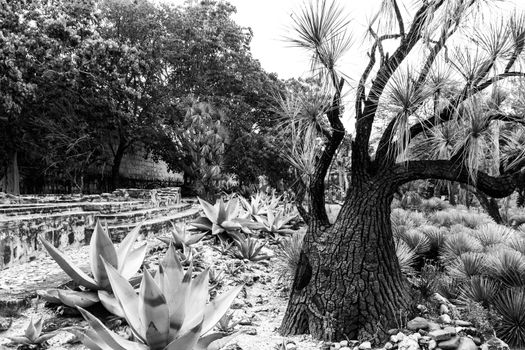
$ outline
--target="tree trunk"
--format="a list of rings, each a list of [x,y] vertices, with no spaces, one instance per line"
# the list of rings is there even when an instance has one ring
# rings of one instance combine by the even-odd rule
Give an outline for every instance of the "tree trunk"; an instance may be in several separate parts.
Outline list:
[[[120,141],[117,150],[115,154],[111,171],[111,184],[112,190],[116,190],[120,185],[120,169],[121,163],[127,147],[124,142]]]
[[[492,197],[488,197],[483,193],[475,189],[473,191],[480,203],[482,207],[494,221],[498,224],[503,224],[503,220],[500,213],[498,202]]]
[[[349,339],[364,339],[376,341],[382,340],[386,337],[388,329],[402,326],[396,322],[406,311],[410,300],[406,280],[401,273],[395,250],[390,221],[390,208],[393,192],[386,183],[374,181],[364,181],[357,185],[353,183],[337,220],[332,227],[321,226],[318,221],[312,220],[305,238],[301,260],[295,277],[290,299],[280,330],[285,335],[311,333],[314,337],[330,341]]]
[[[7,193],[15,195],[20,195],[20,180],[18,162],[18,156],[17,152],[13,152],[11,159],[11,162],[9,163],[5,177],[5,189]]]

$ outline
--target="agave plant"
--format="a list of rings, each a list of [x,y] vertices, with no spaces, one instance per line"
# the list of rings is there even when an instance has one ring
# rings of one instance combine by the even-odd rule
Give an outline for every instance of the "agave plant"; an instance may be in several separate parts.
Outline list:
[[[243,197],[240,197],[241,202],[245,210],[249,217],[255,218],[258,216],[267,214],[267,207],[260,192],[258,192],[255,196],[251,196],[249,201]]]
[[[199,242],[204,237],[206,233],[196,234],[192,234],[187,231],[185,227],[183,228],[177,225],[172,223],[173,229],[171,232],[172,237],[158,237],[158,239],[165,243],[169,245],[172,241],[177,248],[182,248],[185,246],[189,247]]]
[[[284,216],[282,211],[277,211],[276,213],[272,210],[268,210],[267,217],[260,216],[256,216],[256,220],[262,225],[262,231],[270,233],[274,235],[281,234],[289,234],[295,232],[287,228],[288,223],[295,218],[295,215],[291,215],[286,217]]]
[[[234,331],[234,327],[240,323],[240,319],[239,321],[233,321],[234,313],[232,312],[230,313],[226,313],[219,321],[216,326],[216,327],[220,332],[227,333],[231,333]]]
[[[115,248],[106,229],[102,228],[101,224],[97,221],[90,243],[90,266],[93,277],[91,277],[74,264],[61,252],[41,236],[40,241],[51,256],[71,279],[88,291],[78,291],[53,289],[39,292],[42,297],[51,303],[61,303],[73,307],[77,306],[88,307],[100,301],[111,312],[122,317],[122,313],[114,298],[110,293],[112,290],[102,259],[115,268],[127,279],[133,277],[141,266],[145,256],[147,247],[145,243],[134,250],[133,246],[140,232],[140,225],[133,229],[120,244],[118,248]]]
[[[50,339],[56,335],[56,332],[42,332],[43,322],[41,317],[34,323],[32,318],[29,323],[29,324],[25,330],[24,335],[16,336],[12,337],[8,337],[11,341],[13,345],[21,345],[32,346],[35,348],[42,348],[46,347],[46,342]]]
[[[270,256],[261,253],[262,248],[266,245],[266,242],[261,243],[258,239],[243,235],[244,234],[234,235],[234,242],[237,248],[237,250],[233,252],[233,256],[239,259],[245,259],[256,262],[259,261],[270,259]]]
[[[226,203],[221,199],[218,200],[215,205],[212,205],[206,201],[198,197],[199,201],[205,216],[199,217],[196,221],[190,224],[198,230],[206,232],[211,232],[212,235],[218,235],[224,233],[229,233],[240,230],[249,230],[241,223],[242,221],[239,216],[240,210],[237,198],[232,199]]]
[[[494,300],[494,306],[496,310],[501,317],[501,319],[495,327],[498,336],[506,342],[508,342],[511,347],[516,349],[525,347],[525,324],[524,320],[525,314],[525,293],[522,288],[511,288],[500,293]]]
[[[125,318],[133,333],[134,341],[127,340],[108,329],[103,323],[90,313],[82,308],[78,308],[92,329],[87,332],[83,342],[88,348],[95,350],[103,349],[134,350],[192,350],[219,349],[239,333],[230,335],[219,333],[205,334],[209,332],[227,311],[229,307],[240,291],[242,286],[235,287],[219,296],[209,303],[206,303],[208,298],[208,268],[192,280],[192,265],[185,272],[177,257],[174,246],[170,245],[165,256],[158,266],[155,277],[145,270],[138,295],[126,279],[111,264],[104,262],[109,280],[116,297],[122,308]]]

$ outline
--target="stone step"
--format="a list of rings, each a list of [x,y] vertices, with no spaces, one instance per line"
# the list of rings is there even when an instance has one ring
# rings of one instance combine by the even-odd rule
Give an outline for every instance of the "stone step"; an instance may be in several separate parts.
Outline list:
[[[191,208],[191,204],[187,203],[182,203],[168,206],[152,208],[115,213],[99,214],[95,218],[110,226],[121,224],[137,224],[145,220],[153,219],[157,217],[171,215]]]
[[[150,219],[143,222],[141,228],[141,233],[148,236],[155,236],[166,235],[173,230],[172,223],[187,222],[191,222],[200,216],[201,208],[191,208],[180,212],[160,217]],[[121,242],[124,237],[137,225],[132,223],[130,224],[108,225],[108,231],[113,242]]]
[[[69,203],[65,204],[61,203],[60,204],[46,205],[27,205],[15,206],[0,208],[0,217],[5,216],[19,216],[35,214],[46,214],[63,212],[68,211],[82,211],[82,206],[75,203]]]

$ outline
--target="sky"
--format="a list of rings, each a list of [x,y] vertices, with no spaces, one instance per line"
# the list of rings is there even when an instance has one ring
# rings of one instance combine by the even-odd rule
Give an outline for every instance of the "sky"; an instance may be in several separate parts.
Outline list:
[[[251,47],[253,56],[260,61],[264,69],[270,72],[276,72],[282,78],[296,77],[307,74],[309,70],[309,64],[308,55],[302,50],[293,47],[284,39],[290,32],[291,14],[299,9],[307,0],[229,0],[237,9],[237,14],[233,17],[240,25],[252,28],[254,35]],[[344,4],[344,9],[352,20],[352,27],[357,29],[359,33],[363,32],[380,4],[380,0],[341,0],[339,4]],[[366,64],[366,47],[360,47],[362,37],[356,37],[354,48],[356,55],[347,59],[344,63],[346,73],[351,75],[362,71]],[[509,11],[517,7],[525,10],[525,0],[507,0]]]

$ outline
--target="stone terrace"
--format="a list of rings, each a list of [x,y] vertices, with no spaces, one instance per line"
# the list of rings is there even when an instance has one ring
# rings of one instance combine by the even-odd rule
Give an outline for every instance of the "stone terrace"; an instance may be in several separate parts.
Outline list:
[[[199,210],[190,203],[181,200],[179,188],[165,188],[157,190],[121,189],[109,194],[82,196],[21,196],[17,197],[0,194],[0,270],[22,263],[42,258],[43,254],[37,237],[42,235],[60,249],[75,249],[88,242],[97,219],[107,226],[113,242],[120,242],[130,230],[141,222],[141,232],[144,236],[161,235],[170,230],[173,222],[192,220],[199,215]]]

